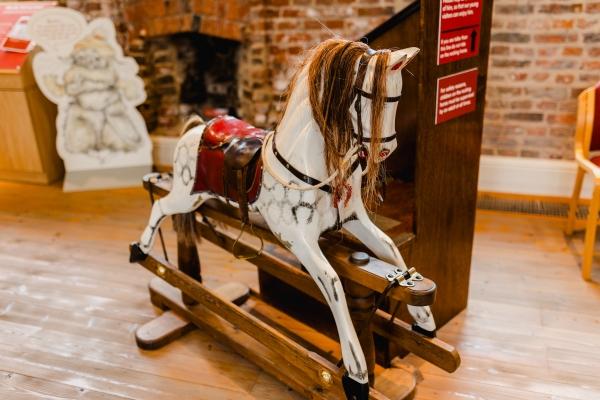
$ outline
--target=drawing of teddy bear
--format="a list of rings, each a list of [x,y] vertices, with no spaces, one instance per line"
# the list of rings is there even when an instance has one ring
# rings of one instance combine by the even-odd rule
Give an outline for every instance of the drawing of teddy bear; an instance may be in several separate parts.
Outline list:
[[[86,153],[108,149],[114,151],[131,151],[137,148],[144,132],[139,132],[132,120],[131,107],[122,98],[131,100],[139,96],[139,89],[136,80],[127,81],[120,78],[115,65],[116,61],[114,49],[99,32],[94,32],[76,43],[70,56],[71,64],[62,77],[63,84],[59,83],[56,75],[46,75],[44,78],[46,86],[57,97],[68,96],[70,99],[64,121],[64,144],[67,151],[74,153]]]

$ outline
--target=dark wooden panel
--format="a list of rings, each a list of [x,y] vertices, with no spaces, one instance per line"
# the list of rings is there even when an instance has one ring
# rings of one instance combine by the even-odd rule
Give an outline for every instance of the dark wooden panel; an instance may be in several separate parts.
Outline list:
[[[400,136],[399,148],[390,159],[388,170],[395,177],[405,181],[414,181],[414,232],[416,236],[409,263],[438,284],[438,300],[434,306],[436,321],[441,326],[467,306],[477,187],[490,30],[492,2],[485,2],[482,15],[480,56],[443,65],[437,66],[439,1],[416,2],[368,35],[369,43],[375,48],[401,48],[417,46],[422,50],[403,75],[403,97],[398,109],[396,124]],[[435,126],[436,87],[438,77],[475,67],[479,67],[477,111]],[[404,185],[404,189],[392,191],[378,212],[392,218],[397,203],[410,201],[405,192],[409,186]],[[417,76],[415,80],[408,71]]]
[[[437,66],[437,39],[439,15],[439,1],[421,2],[420,23],[421,27],[419,83],[417,154],[415,184],[416,208],[416,239],[413,251],[413,265],[436,282],[439,288],[438,300],[433,308],[438,324],[442,325],[466,307],[467,303],[474,225],[486,79],[492,4],[486,1],[482,16],[480,56],[443,65]],[[477,111],[435,126],[436,81],[439,77],[475,67],[479,67]]]
[[[390,155],[386,166],[389,174],[398,179],[405,181],[413,181],[414,177],[417,129],[417,102],[414,100],[418,98],[418,74],[421,57],[417,56],[402,72],[403,82],[402,97],[398,105],[398,111],[396,117],[396,130],[398,134],[398,149]],[[369,43],[374,49],[393,48],[403,48],[419,46],[419,2],[415,2],[404,10],[370,33],[366,35]]]

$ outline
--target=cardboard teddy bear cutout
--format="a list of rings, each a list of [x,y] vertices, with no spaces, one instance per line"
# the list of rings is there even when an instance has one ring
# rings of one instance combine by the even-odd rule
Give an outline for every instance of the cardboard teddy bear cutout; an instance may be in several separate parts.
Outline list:
[[[33,63],[34,74],[39,87],[46,97],[58,105],[57,130],[57,151],[64,161],[66,171],[64,190],[75,190],[138,185],[142,176],[150,170],[152,164],[151,144],[143,118],[135,107],[143,102],[146,96],[142,79],[137,76],[138,66],[132,57],[124,57],[122,50],[116,41],[115,27],[110,19],[100,18],[87,23],[83,15],[73,10],[62,8],[54,8],[41,11],[32,16],[29,25],[30,36],[44,50],[35,56]]]

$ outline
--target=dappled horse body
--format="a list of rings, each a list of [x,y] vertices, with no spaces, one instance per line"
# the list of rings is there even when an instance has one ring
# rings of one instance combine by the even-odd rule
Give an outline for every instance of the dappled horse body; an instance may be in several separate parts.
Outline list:
[[[173,167],[173,185],[169,194],[154,203],[149,222],[138,243],[132,247],[132,257],[142,257],[150,251],[159,225],[166,215],[191,213],[208,200],[237,201],[244,219],[244,211],[261,216],[280,242],[295,255],[311,276],[331,309],[337,327],[346,374],[342,381],[348,399],[368,399],[369,390],[367,363],[350,316],[343,287],[336,272],[322,253],[317,240],[324,231],[343,228],[364,244],[378,258],[395,266],[404,274],[408,269],[394,242],[370,220],[364,204],[375,197],[380,162],[396,149],[395,114],[402,87],[401,69],[419,52],[416,48],[373,51],[366,44],[339,39],[330,39],[315,48],[294,77],[289,87],[284,114],[275,131],[267,134],[238,120],[226,118],[206,123],[199,118],[192,119],[187,125],[175,151]],[[420,332],[435,334],[435,324],[428,306],[406,306]],[[237,192],[233,195],[217,172],[222,169],[237,176]],[[260,179],[260,190],[255,192],[251,183]],[[259,158],[262,163],[262,180],[259,176]]]

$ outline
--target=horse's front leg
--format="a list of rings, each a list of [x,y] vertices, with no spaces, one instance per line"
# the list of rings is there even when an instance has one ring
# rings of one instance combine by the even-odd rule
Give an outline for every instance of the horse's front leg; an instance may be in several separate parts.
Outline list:
[[[318,286],[332,311],[340,339],[343,361],[347,374],[344,380],[344,388],[349,398],[354,395],[357,400],[368,399],[369,388],[367,363],[351,319],[346,301],[345,293],[339,278],[336,272],[329,263],[319,248],[317,237],[307,237],[301,234],[290,240],[292,244],[289,248],[296,256],[309,273]]]
[[[408,269],[398,249],[391,239],[372,222],[363,206],[362,202],[354,206],[352,211],[357,217],[344,223],[343,227],[351,233],[370,249],[379,259],[397,266],[404,271]],[[431,337],[435,336],[436,327],[434,319],[429,306],[417,306],[407,305],[408,310],[415,322],[418,328],[415,329],[426,335]]]

